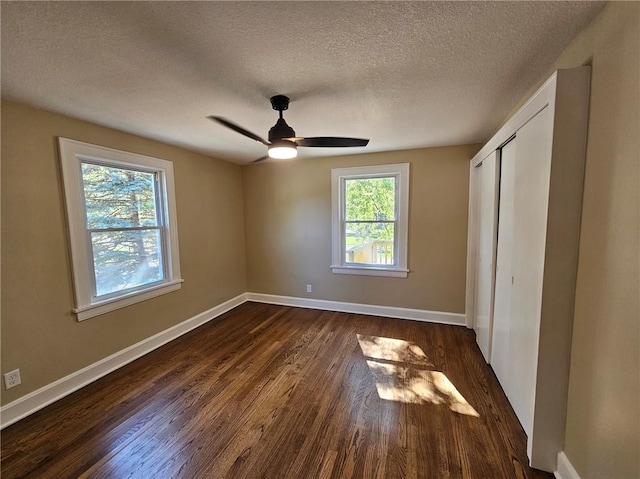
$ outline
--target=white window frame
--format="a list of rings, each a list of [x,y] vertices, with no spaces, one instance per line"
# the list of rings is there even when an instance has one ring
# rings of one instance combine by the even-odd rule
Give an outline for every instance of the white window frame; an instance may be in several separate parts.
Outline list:
[[[332,260],[331,269],[334,274],[341,274],[396,277],[406,278],[409,271],[407,264],[408,250],[409,187],[410,163],[400,163],[395,164],[332,169]],[[395,176],[397,180],[396,199],[395,205],[396,213],[396,221],[394,249],[394,264],[388,265],[372,265],[356,263],[346,263],[345,238],[345,180],[386,177]]]
[[[59,137],[59,142],[61,166],[67,213],[76,305],[72,311],[77,314],[78,322],[90,318],[180,289],[183,281],[180,272],[179,252],[173,166],[169,161]],[[101,298],[96,298],[93,291],[94,275],[91,242],[87,240],[87,227],[81,166],[83,161],[94,162],[107,166],[158,173],[158,186],[162,189],[160,209],[162,228],[162,248],[166,274],[164,280],[124,291],[120,293],[113,293]]]

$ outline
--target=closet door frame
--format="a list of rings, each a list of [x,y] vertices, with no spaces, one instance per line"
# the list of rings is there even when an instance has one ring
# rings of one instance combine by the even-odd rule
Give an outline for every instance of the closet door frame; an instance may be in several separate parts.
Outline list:
[[[467,272],[465,306],[466,325],[470,330],[474,328],[475,317],[476,265],[478,246],[477,228],[478,222],[479,194],[479,179],[476,167],[481,164],[483,160],[496,151],[510,140],[522,126],[547,106],[552,105],[555,99],[557,76],[557,71],[515,115],[509,119],[472,159],[470,163],[470,187],[468,219],[467,258]]]
[[[551,164],[543,272],[543,283],[538,338],[538,354],[536,364],[531,433],[527,439],[529,459],[532,467],[551,472],[556,470],[558,454],[563,451],[572,333],[573,312],[577,267],[589,102],[590,78],[590,66],[556,71],[543,85],[498,131],[470,161],[471,187],[478,189],[472,170],[488,156],[496,151],[542,110],[549,107],[552,139]],[[466,325],[473,328],[475,292],[475,268],[478,245],[477,229],[478,213],[478,196],[473,189],[469,198],[469,212],[466,307]]]

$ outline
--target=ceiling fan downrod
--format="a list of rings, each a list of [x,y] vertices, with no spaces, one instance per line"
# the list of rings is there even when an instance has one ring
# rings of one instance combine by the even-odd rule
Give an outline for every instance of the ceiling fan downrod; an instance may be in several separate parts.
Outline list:
[[[295,138],[295,132],[286,122],[283,117],[283,111],[288,109],[290,99],[286,96],[282,95],[271,96],[270,100],[273,109],[279,111],[279,118],[274,126],[269,131],[268,138],[270,143],[272,142],[286,138]]]

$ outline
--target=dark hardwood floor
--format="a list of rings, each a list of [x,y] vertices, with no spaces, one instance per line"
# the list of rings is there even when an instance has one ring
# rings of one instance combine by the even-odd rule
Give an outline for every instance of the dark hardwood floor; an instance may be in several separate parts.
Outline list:
[[[473,332],[465,328],[360,315],[250,303],[241,306],[2,431],[1,478],[35,477],[40,478],[294,478],[550,478],[554,477],[527,467],[525,436],[491,369],[485,364],[475,343]]]

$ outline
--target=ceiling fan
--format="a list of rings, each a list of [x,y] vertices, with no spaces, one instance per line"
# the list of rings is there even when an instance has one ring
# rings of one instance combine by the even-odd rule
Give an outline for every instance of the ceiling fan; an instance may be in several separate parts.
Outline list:
[[[296,137],[295,132],[286,122],[283,117],[283,111],[288,109],[290,99],[283,95],[277,95],[270,98],[272,108],[279,112],[279,118],[274,126],[269,130],[268,141],[230,121],[222,117],[216,116],[209,116],[208,118],[219,123],[224,126],[268,147],[268,155],[255,160],[254,163],[263,161],[268,158],[281,159],[290,159],[297,156],[297,147],[365,147],[370,140],[366,139],[335,137]]]

